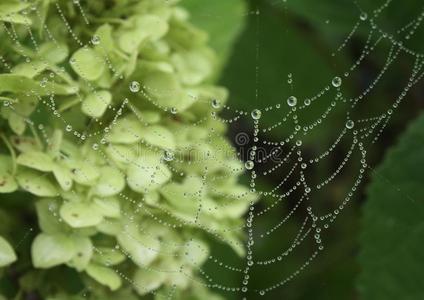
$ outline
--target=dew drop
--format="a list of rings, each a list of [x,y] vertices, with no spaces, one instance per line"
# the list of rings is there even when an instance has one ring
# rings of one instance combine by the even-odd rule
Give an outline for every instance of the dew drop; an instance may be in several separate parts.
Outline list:
[[[40,86],[44,88],[45,87],[46,87],[48,81],[47,78],[43,78],[40,82]]]
[[[172,114],[177,114],[177,109],[174,107],[172,107],[170,111],[171,111]]]
[[[254,120],[259,120],[261,118],[262,114],[262,112],[260,110],[256,109],[252,111],[251,115]]]
[[[220,108],[220,102],[216,99],[212,99],[211,104],[214,109],[216,109]]]
[[[342,79],[339,77],[335,77],[332,81],[332,85],[335,87],[340,87],[342,83]]]
[[[67,125],[65,129],[66,129],[67,132],[71,132],[72,130],[72,126],[71,125]]]
[[[99,149],[99,145],[96,143],[95,142],[92,146],[92,149],[96,151]]]
[[[368,14],[364,12],[363,11],[360,15],[360,19],[363,21],[366,21],[368,18]]]
[[[93,45],[96,45],[100,44],[100,37],[97,35],[93,35],[91,41]]]
[[[131,82],[129,87],[131,92],[136,93],[140,91],[140,86],[139,82],[135,81],[133,81]]]
[[[164,160],[170,162],[168,161],[173,161],[175,157],[174,153],[172,151],[166,150],[164,153],[163,158]]]
[[[247,170],[252,170],[254,167],[254,162],[250,160],[248,160],[247,162],[246,160],[245,167]]]
[[[346,123],[346,128],[351,129],[354,127],[354,121],[350,120],[349,119]]]
[[[291,107],[293,107],[297,105],[297,98],[294,96],[290,96],[287,100],[287,104]]]
[[[311,100],[309,99],[305,99],[304,101],[304,105],[307,106],[309,106],[311,104]]]

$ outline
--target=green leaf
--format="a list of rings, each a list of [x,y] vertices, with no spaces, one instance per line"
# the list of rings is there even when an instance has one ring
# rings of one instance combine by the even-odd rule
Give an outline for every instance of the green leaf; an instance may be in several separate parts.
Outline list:
[[[64,85],[49,81],[43,86],[40,85],[40,83],[25,76],[13,74],[0,74],[0,92],[25,93],[25,92],[30,93],[35,95],[44,96],[53,93],[57,95],[70,95],[74,93],[79,90],[72,86]]]
[[[182,82],[187,85],[198,85],[211,75],[214,69],[214,65],[215,55],[207,49],[199,49],[178,53],[178,52],[172,55],[171,60],[176,68],[177,72],[179,75]]]
[[[26,152],[21,154],[17,159],[17,163],[24,166],[29,168],[34,169],[45,172],[49,172],[53,170],[54,168],[54,163],[52,158],[48,155],[42,152],[37,152],[33,151],[35,152]]]
[[[41,199],[35,203],[39,226],[43,232],[50,234],[54,234],[66,232],[69,227],[65,223],[60,220],[59,213],[59,203],[57,199],[51,198]]]
[[[167,277],[166,273],[160,271],[148,269],[138,269],[135,273],[133,280],[134,282],[134,287],[139,295],[143,296],[157,289],[163,284]]]
[[[180,113],[192,105],[196,100],[186,95],[176,75],[166,71],[160,70],[142,70],[142,84],[145,91],[154,102],[168,109],[176,108]]]
[[[199,196],[200,191],[204,190],[204,185],[202,182],[201,178],[194,176],[190,176],[186,178],[182,184],[173,182],[168,184],[161,188],[160,192],[169,204],[170,203],[177,211],[185,213],[189,215],[195,215],[199,205],[199,198],[205,196],[204,194]]]
[[[129,187],[133,190],[137,192],[144,193],[158,188],[168,181],[172,175],[169,169],[163,164],[158,156],[146,154],[138,158],[128,167],[127,172],[127,180]]]
[[[118,32],[119,37],[118,41],[120,48],[124,51],[128,53],[132,53],[139,47],[141,43],[148,39],[155,40],[160,38],[165,35],[168,30],[168,23],[163,20],[163,19],[153,15],[144,15],[136,17],[132,20],[135,25],[135,29],[131,30],[126,29],[119,33]]]
[[[59,44],[51,42],[47,42],[40,46],[39,53],[38,51],[38,56],[42,58],[42,60],[45,60],[53,64],[57,64],[62,62],[68,57],[69,53],[68,47],[64,44]]]
[[[141,136],[144,141],[152,145],[168,150],[175,150],[176,145],[175,144],[175,140],[174,136],[170,130],[162,126],[156,125],[151,126],[145,127],[141,133]]]
[[[4,155],[0,155],[0,193],[10,193],[16,191],[18,187],[14,177],[12,176],[13,164],[11,157]]]
[[[116,265],[121,263],[122,262],[126,259],[126,256],[121,251],[114,248],[98,247],[97,247],[93,258],[93,262],[95,262],[98,264],[106,266]]]
[[[106,149],[106,152],[111,160],[118,164],[127,164],[133,162],[136,157],[136,153],[135,148],[127,145],[111,144],[109,144]]]
[[[53,197],[58,195],[58,191],[55,186],[46,176],[46,174],[30,170],[20,170],[16,178],[20,186],[25,190],[37,196],[44,197]]]
[[[100,43],[98,46],[97,44],[95,50],[99,50],[100,53],[103,53],[104,51],[109,52],[107,53],[112,52],[115,48],[115,42],[112,36],[112,32],[113,28],[112,26],[108,24],[104,24],[97,29],[95,35],[99,37]]]
[[[84,185],[93,185],[100,176],[99,170],[97,168],[93,163],[85,161],[75,160],[65,160],[64,163],[70,170],[72,179],[78,183]]]
[[[71,188],[73,183],[71,171],[69,171],[66,167],[62,165],[59,162],[54,165],[52,172],[53,171],[54,176],[62,189],[65,191],[69,191]]]
[[[70,60],[73,70],[81,77],[88,80],[93,81],[100,78],[103,73],[105,69],[105,63],[96,51],[92,49],[88,48],[81,48],[74,53]]]
[[[17,114],[13,112],[11,112],[10,117],[9,115],[8,122],[10,127],[15,134],[22,135],[24,132],[26,128],[26,121],[24,117]]]
[[[70,201],[63,204],[60,209],[60,215],[65,222],[74,228],[88,227],[97,225],[103,221],[103,217],[99,210],[98,210],[94,204],[86,202],[78,202],[74,201],[70,202]]]
[[[90,239],[86,237],[73,236],[74,250],[75,252],[74,256],[67,264],[72,267],[78,270],[79,271],[83,271],[88,265],[93,255],[93,247],[92,243]]]
[[[17,258],[15,252],[12,247],[4,238],[0,236],[0,267],[4,267],[14,262]]]
[[[41,149],[40,148],[35,139],[30,137],[22,136],[12,136],[11,141],[12,145],[21,152],[35,151],[39,151]]]
[[[159,255],[160,247],[160,241],[156,238],[152,237],[153,232],[148,234],[150,235],[140,233],[139,228],[135,224],[131,223],[123,228],[126,228],[118,234],[117,239],[122,248],[127,252],[134,263],[141,267],[145,267],[152,263],[155,258]]]
[[[216,50],[220,59],[222,60],[221,65],[223,65],[232,48],[234,42],[236,38],[241,31],[244,25],[244,21],[247,10],[245,1],[241,0],[211,1],[204,2],[195,0],[186,0],[181,3],[191,14],[190,21],[204,30],[209,33],[210,40],[209,44]]]
[[[130,144],[135,143],[141,140],[141,136],[143,131],[143,127],[140,121],[134,115],[130,115],[120,119],[113,126],[110,132],[106,137],[109,142],[114,143]]]
[[[119,169],[108,166],[105,166],[100,169],[100,176],[98,180],[98,183],[94,186],[94,190],[95,194],[99,196],[104,197],[112,196],[117,194],[123,190],[125,186],[125,180],[124,175]]]
[[[32,79],[33,78],[41,73],[47,69],[48,65],[46,62],[42,61],[33,61],[29,63],[25,62],[20,64],[16,66],[12,69],[12,73],[18,75],[24,76]]]
[[[101,284],[107,286],[112,290],[117,290],[122,284],[121,278],[116,272],[109,268],[101,266],[94,264],[89,264],[87,268],[86,269],[87,274]]]
[[[424,270],[420,262],[424,261],[424,200],[422,196],[424,192],[424,155],[424,143],[424,116],[415,121],[401,138],[397,145],[388,152],[381,166],[374,170],[372,180],[368,190],[368,200],[365,205],[360,240],[362,246],[359,258],[362,271],[359,278],[358,284],[362,299],[370,299],[374,300],[385,299],[424,299]]]
[[[120,204],[118,199],[109,197],[110,198],[94,198],[94,204],[98,207],[96,208],[103,216],[111,218],[117,218],[121,216],[120,209]]]
[[[187,264],[194,266],[200,267],[205,261],[208,257],[209,256],[209,252],[208,245],[204,242],[198,239],[194,238],[195,239],[192,239],[187,243],[185,248],[184,248],[182,257]]]
[[[8,22],[20,24],[31,25],[32,21],[30,19],[19,14],[19,12],[23,10],[28,7],[31,3],[21,3],[17,1],[10,1],[7,3],[0,3],[0,20],[4,22]]]
[[[51,235],[43,233],[40,233],[35,239],[32,245],[31,254],[32,252],[32,260],[35,268],[50,268],[67,262],[72,259],[75,253],[75,247],[72,239],[68,236],[60,234],[55,234]]]
[[[98,91],[94,93],[88,95],[84,100],[82,104],[82,111],[87,115],[94,118],[100,118],[105,112],[112,100],[112,96],[110,92],[109,92],[105,90],[103,91]]]

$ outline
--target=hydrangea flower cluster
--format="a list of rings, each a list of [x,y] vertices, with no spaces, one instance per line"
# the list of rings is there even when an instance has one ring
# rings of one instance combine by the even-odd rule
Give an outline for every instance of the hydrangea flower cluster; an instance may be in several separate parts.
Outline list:
[[[242,216],[256,196],[237,181],[244,166],[235,158],[232,147],[225,137],[226,125],[215,117],[227,99],[227,90],[213,84],[217,64],[215,54],[207,45],[208,35],[189,23],[189,14],[173,0],[72,1],[59,0],[9,1],[0,4],[0,100],[2,104],[0,119],[0,210],[7,215],[10,211],[6,199],[25,198],[25,207],[12,213],[21,220],[36,218],[37,229],[31,230],[29,247],[30,259],[25,258],[25,247],[16,246],[21,237],[13,237],[13,229],[4,225],[0,232],[0,268],[20,269],[19,293],[37,293],[43,299],[135,299],[151,293],[158,299],[165,297],[177,298],[220,299],[209,291],[210,284],[201,279],[201,266],[210,256],[207,240],[212,239],[228,244],[240,255],[244,254]],[[58,268],[77,274],[83,290],[76,296],[62,288],[53,275]]]

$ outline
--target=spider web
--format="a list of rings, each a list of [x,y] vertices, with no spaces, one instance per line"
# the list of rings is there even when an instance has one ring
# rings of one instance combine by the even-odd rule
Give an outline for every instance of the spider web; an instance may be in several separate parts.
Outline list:
[[[210,157],[207,152],[189,159],[177,152],[168,151],[152,146],[145,139],[133,146],[139,151],[145,151],[140,145],[160,155],[172,174],[171,183],[180,184],[182,180],[190,177],[180,166],[188,163],[200,170],[202,180],[197,190],[186,186],[185,197],[198,204],[194,214],[177,215],[166,206],[156,205],[152,206],[146,196],[119,193],[120,199],[135,206],[135,211],[123,211],[123,217],[129,221],[121,233],[130,239],[135,239],[132,226],[149,238],[149,227],[132,221],[140,214],[157,226],[176,230],[187,227],[201,228],[215,239],[247,252],[242,264],[223,261],[219,252],[207,252],[203,247],[195,246],[199,256],[207,254],[206,263],[214,266],[219,272],[219,277],[210,274],[200,265],[193,263],[194,273],[185,269],[185,265],[156,267],[146,266],[142,268],[153,273],[177,274],[168,293],[149,292],[160,298],[173,299],[179,276],[186,277],[192,282],[205,287],[239,295],[243,297],[252,292],[262,296],[283,287],[302,273],[316,260],[325,249],[324,237],[353,198],[355,193],[363,181],[368,168],[367,151],[379,138],[411,88],[423,78],[424,55],[406,47],[404,41],[412,38],[422,22],[424,10],[393,35],[384,31],[377,26],[378,16],[392,4],[390,0],[370,14],[358,9],[358,20],[335,53],[342,51],[349,43],[357,30],[369,30],[368,37],[357,60],[342,74],[335,76],[321,90],[307,98],[301,98],[294,95],[274,106],[260,107],[250,112],[233,109],[230,105],[221,104],[220,99],[199,99],[194,95],[188,95],[212,110],[212,114],[190,125],[200,126],[211,118],[225,124],[251,123],[251,132],[238,132],[235,137],[236,152],[223,148],[224,157],[238,157],[243,167],[225,165],[229,162],[219,157]],[[178,116],[179,111],[163,107],[150,98],[148,88],[133,81],[128,88],[133,95],[122,100],[119,107],[107,106],[116,115],[110,124],[104,124],[102,120],[93,118],[83,133],[74,129],[75,125],[64,118],[56,102],[53,90],[47,93],[49,99],[35,90],[31,92],[57,122],[57,126],[67,133],[66,138],[72,139],[82,145],[95,137],[101,142],[90,145],[92,150],[109,160],[106,145],[130,165],[138,164],[119,149],[108,143],[108,135],[118,120],[128,114],[133,114],[145,129],[151,126],[137,110],[134,105],[135,98],[140,94],[160,110],[168,114]],[[404,83],[404,88],[385,110],[376,112],[370,110],[370,115],[365,117],[357,116],[358,106],[367,105],[367,97],[375,91],[382,80],[401,56],[411,57],[410,76]],[[359,95],[351,96],[344,92],[344,86],[366,59],[376,51],[387,53],[384,65],[371,83]],[[250,192],[241,194],[212,188],[212,193],[234,199],[209,207],[203,197],[203,191],[206,187],[205,177],[211,182],[221,182],[240,172],[247,172],[250,177]],[[230,206],[251,197],[244,224],[224,225],[225,229],[209,225],[208,214],[221,215]],[[314,199],[321,199],[340,177],[349,178],[352,186],[341,195],[336,208],[321,212],[314,207]],[[145,241],[139,241],[150,252],[156,252],[165,257],[183,256],[181,249],[191,249],[194,235],[178,243],[161,240],[158,245],[151,246]],[[328,145],[320,145],[322,152],[313,154],[304,151],[305,142],[324,126],[333,126],[337,132],[334,141]],[[89,41],[82,41],[67,20],[66,14],[58,3],[53,3],[52,8],[60,19],[64,29],[81,48],[103,43],[94,37]],[[21,59],[31,64],[31,60],[26,54],[16,25],[2,23],[6,39],[13,42]],[[254,280],[258,270],[276,264],[281,265],[281,273],[270,276],[268,286],[255,287]],[[35,135],[40,137],[46,145],[52,144],[43,120],[23,116]],[[336,167],[329,170],[327,177],[316,180],[313,175],[337,151],[342,151],[346,154]],[[269,249],[269,257],[256,256],[255,247],[267,239],[284,239],[281,249]],[[267,228],[259,228],[254,225],[275,210],[288,210],[288,214]],[[292,253],[305,246],[308,253],[303,263],[292,270],[284,269]],[[302,222],[295,236],[285,236],[286,223],[295,216],[302,216]],[[239,286],[227,286],[220,278],[227,272],[240,273],[243,280]],[[260,190],[258,182],[279,176],[282,171],[285,175],[278,179],[279,183],[267,190]],[[270,133],[278,137],[282,127],[291,129],[291,133],[276,140],[263,139],[261,134]],[[210,161],[228,169],[228,173],[219,176],[208,168]],[[88,26],[90,22],[80,1],[71,2]],[[40,45],[30,26],[24,24],[31,38],[33,50],[38,51]],[[245,244],[229,239],[229,233],[248,234]],[[281,116],[280,121],[271,125],[263,125],[262,120],[274,114]],[[109,70],[119,78],[119,73],[106,55],[102,59]],[[130,285],[137,285],[128,275],[108,265]],[[12,70],[13,66],[8,62],[6,53],[0,54],[0,60],[5,69]],[[46,25],[43,33],[60,48],[59,44]],[[208,139],[223,139],[219,130],[210,131]],[[42,17],[36,6],[26,12],[34,18]],[[48,90],[51,77],[41,78],[40,86]],[[323,110],[320,115],[311,117],[310,110],[317,105]],[[163,170],[150,170],[152,185]],[[117,245],[117,250],[132,260],[131,255]],[[7,100],[3,105],[13,111],[14,103]],[[52,215],[60,220],[56,207],[50,207]],[[84,80],[89,90],[96,94],[95,88],[88,81]],[[333,116],[341,112],[345,115],[343,122]],[[154,132],[159,139],[167,139],[159,132]],[[93,246],[93,251],[102,255],[102,250]],[[94,125],[102,126],[102,130],[91,130]],[[256,17],[260,19],[260,11],[251,11]],[[291,85],[295,79],[289,74],[288,81]],[[77,91],[78,103],[82,102],[82,97]],[[347,173],[348,167],[357,171]],[[171,95],[173,91],[159,91]],[[88,179],[90,174],[81,174]],[[289,200],[295,204],[288,205]],[[143,286],[135,287],[142,290]]]

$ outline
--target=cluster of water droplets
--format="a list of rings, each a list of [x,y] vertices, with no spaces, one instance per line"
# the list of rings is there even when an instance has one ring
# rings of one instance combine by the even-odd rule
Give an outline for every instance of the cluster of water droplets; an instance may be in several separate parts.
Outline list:
[[[239,287],[227,287],[220,283],[219,278],[213,278],[198,265],[197,270],[206,278],[206,286],[228,292],[241,292],[243,296],[251,290],[249,284],[253,278],[252,268],[256,266],[265,266],[284,262],[294,250],[310,237],[315,242],[316,247],[300,266],[289,275],[265,287],[252,290],[262,296],[288,283],[305,270],[324,248],[323,235],[330,227],[337,217],[343,211],[362,181],[367,165],[366,141],[371,135],[374,141],[380,136],[392,115],[406,95],[407,91],[423,77],[422,69],[423,64],[421,55],[409,50],[389,36],[383,34],[372,44],[371,38],[367,41],[364,53],[344,75],[343,79],[337,76],[329,80],[329,84],[315,95],[304,99],[293,95],[288,97],[285,102],[274,106],[252,110],[250,113],[232,108],[221,103],[220,99],[212,99],[202,104],[211,106],[213,110],[222,110],[233,113],[235,117],[228,119],[221,118],[214,111],[211,116],[225,124],[238,122],[247,118],[253,121],[252,141],[254,145],[250,149],[243,168],[249,173],[251,192],[259,194],[261,198],[271,199],[274,201],[267,201],[264,208],[259,211],[254,202],[250,204],[246,217],[246,223],[243,227],[247,233],[245,267],[223,262],[218,256],[209,255],[208,260],[214,263],[216,267],[243,274],[243,280]],[[340,102],[347,103],[353,108],[358,102],[363,101],[396,58],[401,51],[418,58],[405,91],[398,97],[392,107],[380,115],[357,120],[348,115],[336,139],[326,150],[313,157],[306,157],[301,148],[306,144],[302,141],[317,127],[325,122],[327,117]],[[270,211],[284,205],[283,201],[297,193],[301,195],[295,205],[279,223],[259,234],[260,238],[280,238],[275,235],[300,208],[302,203],[310,201],[315,193],[329,185],[342,171],[345,166],[354,159],[355,153],[359,155],[359,169],[352,186],[336,209],[325,215],[318,215],[311,206],[307,207],[306,215],[297,235],[287,249],[283,249],[279,255],[263,259],[255,257],[255,242],[257,238],[255,224],[256,219],[267,216]],[[359,96],[349,99],[340,94],[343,83],[369,53],[375,50],[375,45],[385,38],[394,45],[382,72],[374,83]],[[316,185],[309,184],[306,172],[315,165],[331,155],[344,138],[350,138],[352,141],[342,161],[333,173]],[[336,91],[335,100],[329,103],[325,112],[309,125],[304,125],[299,121],[302,111],[311,108],[318,101],[324,101],[332,86]],[[257,171],[263,162],[257,158],[261,145],[272,145],[287,152],[279,162],[262,172]],[[268,191],[257,190],[257,176],[268,176],[283,168],[287,170],[287,176],[281,179],[278,185]],[[280,126],[293,126],[293,133],[276,141],[261,140],[259,133],[273,131]],[[82,141],[94,135],[108,133],[113,124],[104,126],[101,133],[78,132],[57,114],[53,114],[63,122],[65,131]],[[267,127],[261,125],[264,116],[272,111],[283,111],[283,107],[287,112],[276,125]],[[191,225],[182,219],[177,220],[174,224],[170,224],[166,218],[162,219],[151,213],[151,217],[159,224],[173,228]],[[173,150],[160,150],[160,156],[165,163],[169,163],[182,160]],[[66,20],[61,9],[56,6],[67,30],[78,44],[84,45]],[[143,88],[139,81],[129,81],[128,90],[135,96],[139,93],[143,93]],[[106,138],[101,138],[99,143],[92,143],[92,151],[100,152],[107,143]],[[131,101],[127,99],[123,104],[121,109],[116,109],[116,118],[122,113],[122,109],[131,110]],[[120,193],[120,198],[140,205],[139,209],[149,211],[146,206]],[[359,16],[359,24],[363,24],[371,20],[368,14],[363,11]],[[43,125],[39,124],[36,129],[49,144],[48,136]],[[100,45],[102,41],[99,36],[93,35],[90,41],[92,45]],[[43,77],[39,83],[41,87],[48,88],[49,77]],[[343,47],[348,43],[359,25],[355,25],[354,30],[343,43]],[[179,114],[177,108],[162,109],[174,115]],[[292,86],[294,79],[290,73],[287,82]],[[13,103],[5,101],[4,106],[13,108]],[[83,10],[78,0],[72,2],[81,10]],[[19,42],[16,36],[10,35],[15,42]],[[55,106],[50,103],[43,103],[50,108]],[[187,191],[187,194],[196,194],[198,191]],[[203,208],[200,201],[197,213]],[[71,59],[70,64],[75,65],[75,60]],[[209,175],[206,167],[204,177]],[[165,209],[164,215],[171,215]],[[216,133],[211,133],[210,138],[214,137]],[[207,121],[206,117],[198,123]],[[220,236],[215,232],[210,232],[216,236]],[[185,174],[178,173],[180,178]],[[94,120],[100,124],[102,120]],[[159,151],[152,147],[151,151]],[[153,174],[152,182],[156,181]],[[291,180],[296,175],[298,179]],[[52,211],[57,216],[54,207]],[[125,274],[119,274],[127,279]],[[282,148],[288,146],[289,150]]]

